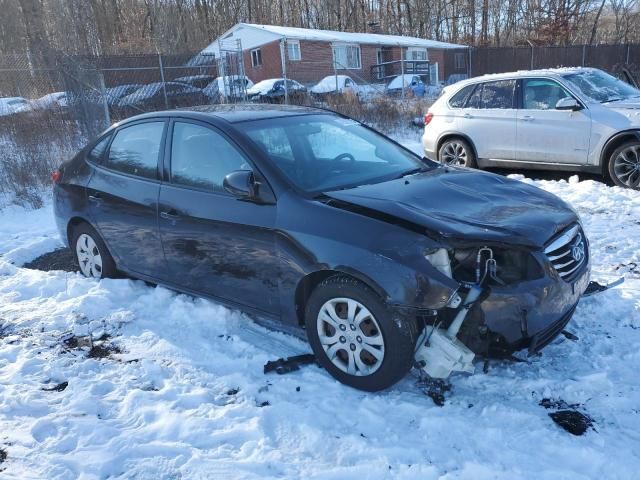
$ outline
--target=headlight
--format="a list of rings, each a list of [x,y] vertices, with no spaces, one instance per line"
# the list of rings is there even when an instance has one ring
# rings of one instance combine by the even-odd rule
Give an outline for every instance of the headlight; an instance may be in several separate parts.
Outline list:
[[[448,251],[443,248],[439,248],[441,249],[431,250],[425,253],[425,258],[438,270],[442,273],[450,278],[454,278],[452,276],[451,264]]]

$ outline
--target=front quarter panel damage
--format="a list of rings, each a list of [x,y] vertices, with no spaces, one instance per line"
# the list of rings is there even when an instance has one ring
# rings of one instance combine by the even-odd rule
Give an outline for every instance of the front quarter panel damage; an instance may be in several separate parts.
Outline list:
[[[435,310],[443,307],[458,288],[458,283],[435,269],[424,257],[426,252],[440,246],[434,240],[409,229],[329,206],[317,201],[302,200],[293,196],[284,195],[278,202],[286,202],[286,207],[278,210],[288,212],[286,217],[278,218],[278,251],[282,261],[283,269],[280,276],[280,287],[284,321],[291,321],[296,318],[295,293],[299,283],[308,275],[315,272],[330,271],[345,273],[363,281],[381,295],[389,305],[406,308]]]

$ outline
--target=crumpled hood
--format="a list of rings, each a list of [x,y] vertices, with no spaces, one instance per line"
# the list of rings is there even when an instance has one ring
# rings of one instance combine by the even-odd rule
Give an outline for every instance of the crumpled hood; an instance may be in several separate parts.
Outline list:
[[[480,171],[445,167],[439,167],[429,171],[386,182],[339,191],[325,192],[328,197],[360,207],[360,211],[375,217],[378,211],[384,221],[391,221],[395,218],[419,227],[423,227],[430,233],[445,239],[455,239],[460,242],[479,241],[506,243],[541,248],[552,236],[579,219],[568,205],[557,197],[538,188],[519,181]]]

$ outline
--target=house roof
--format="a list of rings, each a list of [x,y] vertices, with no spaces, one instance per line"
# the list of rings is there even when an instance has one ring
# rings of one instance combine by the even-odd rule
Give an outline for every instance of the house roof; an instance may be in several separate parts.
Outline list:
[[[237,39],[241,39],[241,45],[243,50],[254,48],[278,39],[322,41],[336,43],[346,43],[369,44],[386,46],[419,47],[437,49],[468,48],[467,46],[414,37],[369,33],[357,33],[267,25],[262,25],[243,23],[239,23],[226,32],[218,39],[205,48],[202,53],[219,55],[219,44],[222,43],[226,49]]]

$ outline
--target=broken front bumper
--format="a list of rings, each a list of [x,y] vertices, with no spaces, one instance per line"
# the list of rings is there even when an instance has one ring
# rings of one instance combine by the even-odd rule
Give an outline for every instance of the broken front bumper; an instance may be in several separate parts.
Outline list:
[[[590,266],[588,262],[570,282],[562,279],[552,266],[547,263],[542,278],[521,282],[516,285],[500,287],[490,287],[487,295],[476,304],[470,313],[458,337],[466,345],[477,354],[493,356],[507,355],[515,351],[527,348],[531,352],[539,350],[552,341],[565,327],[570,320],[579,301],[589,282]]]

